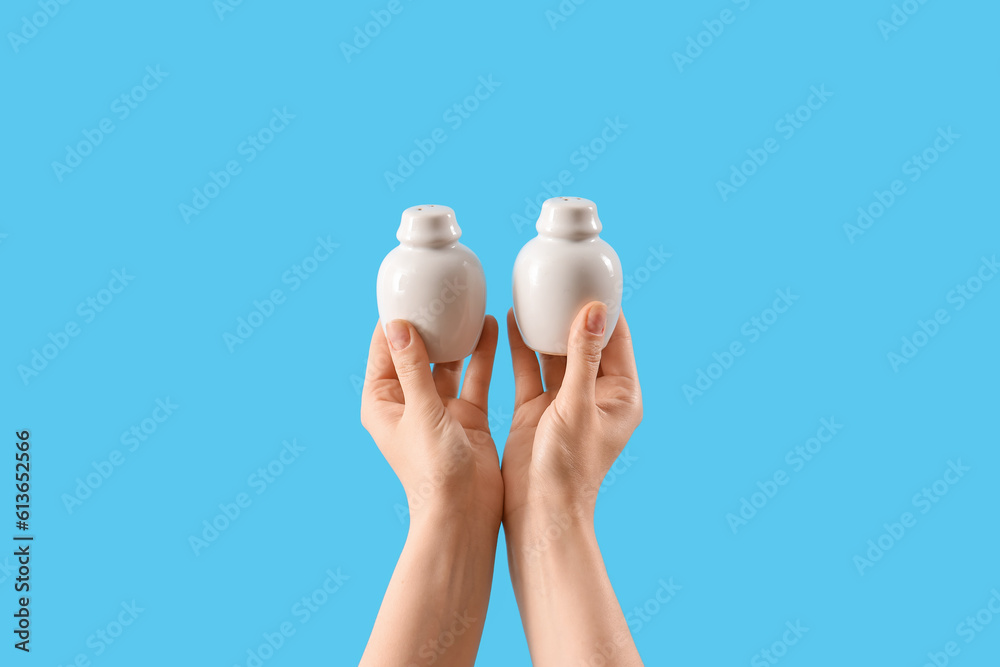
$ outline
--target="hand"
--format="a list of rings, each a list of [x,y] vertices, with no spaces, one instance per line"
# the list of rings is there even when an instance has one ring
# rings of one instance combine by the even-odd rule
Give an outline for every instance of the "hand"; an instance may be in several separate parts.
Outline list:
[[[628,327],[622,314],[606,348],[602,351],[607,309],[603,303],[595,302],[586,306],[573,321],[566,358],[542,355],[541,370],[534,352],[525,346],[511,312],[507,318],[515,382],[515,408],[502,467],[505,498],[503,519],[510,575],[534,665],[604,664],[626,667],[643,665],[607,574],[594,530],[593,515],[600,484],[642,417],[641,395]]]
[[[443,667],[471,665],[475,661],[488,605],[503,504],[503,487],[496,450],[488,429],[487,401],[498,332],[495,318],[486,317],[478,345],[472,355],[459,399],[462,361],[435,365],[432,372],[423,342],[413,325],[399,320],[388,323],[386,335],[377,325],[371,343],[361,408],[361,420],[404,486],[410,510],[409,532],[381,606],[360,664],[364,667],[434,663]]]
[[[641,394],[628,326],[622,313],[606,348],[601,350],[606,323],[607,310],[603,303],[593,302],[582,309],[572,325],[566,358],[542,355],[541,372],[534,352],[524,344],[511,311],[508,315],[508,331],[515,381],[515,403],[510,432],[504,452],[503,475],[505,493],[504,524],[513,527],[528,509],[547,515],[563,511],[592,515],[600,485],[642,417]]]
[[[432,515],[436,521],[459,514],[498,531],[503,508],[503,487],[496,449],[489,431],[487,401],[498,332],[496,320],[487,315],[478,344],[471,357],[460,398],[459,390],[463,361],[438,364],[431,371],[425,346],[417,331],[410,323],[400,320],[389,322],[385,336],[380,325],[376,326],[371,342],[362,398],[361,420],[403,485],[409,503],[411,526]]]

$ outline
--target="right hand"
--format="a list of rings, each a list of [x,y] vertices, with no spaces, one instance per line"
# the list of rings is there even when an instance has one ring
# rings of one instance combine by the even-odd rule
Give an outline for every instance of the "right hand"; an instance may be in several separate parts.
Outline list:
[[[607,346],[601,351],[608,311],[602,302],[591,302],[580,311],[572,325],[566,358],[542,355],[541,370],[534,351],[527,347],[520,335],[512,311],[508,313],[507,325],[515,380],[515,403],[511,428],[504,452],[502,470],[504,485],[504,524],[511,528],[526,520],[528,515],[541,517],[566,512],[592,518],[598,491],[606,474],[624,448],[642,416],[641,393],[629,329],[622,313]]]

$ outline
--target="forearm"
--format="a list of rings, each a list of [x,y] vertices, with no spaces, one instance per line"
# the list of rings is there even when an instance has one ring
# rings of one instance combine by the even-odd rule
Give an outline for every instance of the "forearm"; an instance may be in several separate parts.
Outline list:
[[[592,510],[566,510],[526,511],[516,521],[504,523],[511,577],[533,662],[537,667],[602,664],[618,667],[630,667],[642,664],[606,571],[593,527]]]
[[[461,517],[442,517],[413,519],[405,544],[385,595],[361,663],[361,667],[408,667],[417,665],[470,666],[474,664],[481,636],[490,593],[499,527]]]

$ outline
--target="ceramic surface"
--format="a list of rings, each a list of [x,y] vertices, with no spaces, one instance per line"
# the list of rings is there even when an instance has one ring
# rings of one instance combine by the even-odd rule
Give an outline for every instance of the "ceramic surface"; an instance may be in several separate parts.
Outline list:
[[[513,306],[518,327],[526,344],[538,352],[555,355],[566,355],[570,326],[581,308],[591,301],[603,301],[608,307],[608,320],[604,342],[605,346],[612,335],[620,313],[623,284],[621,264],[614,249],[599,236],[602,226],[594,202],[578,197],[557,197],[544,201],[536,227],[539,235],[527,243],[518,254],[513,271]]]
[[[453,209],[440,205],[422,205],[405,209],[397,235],[400,245],[388,253],[379,269],[376,288],[379,315],[383,328],[393,319],[403,319],[412,323],[421,335],[432,363],[455,361],[469,356],[477,344],[485,316],[486,290],[484,270],[477,256],[459,241],[461,234]]]

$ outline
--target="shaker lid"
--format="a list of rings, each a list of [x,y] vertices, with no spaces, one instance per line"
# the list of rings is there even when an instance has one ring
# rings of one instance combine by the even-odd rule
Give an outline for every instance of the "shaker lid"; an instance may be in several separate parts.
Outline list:
[[[455,213],[450,207],[441,205],[417,205],[404,210],[401,217],[401,223],[396,236],[399,241],[408,245],[433,247],[452,244],[461,237],[461,230],[457,223]]]
[[[577,197],[560,197],[549,198],[543,203],[539,218],[536,224],[536,230],[543,235],[576,240],[587,238],[598,234],[603,228],[598,216],[596,205],[593,201]]]

